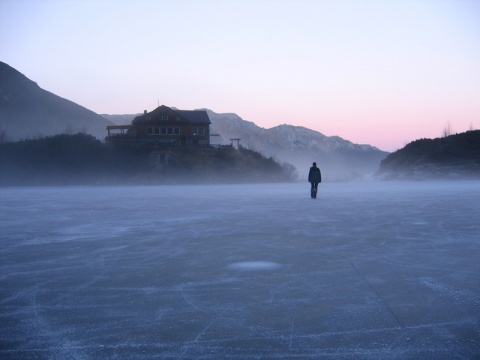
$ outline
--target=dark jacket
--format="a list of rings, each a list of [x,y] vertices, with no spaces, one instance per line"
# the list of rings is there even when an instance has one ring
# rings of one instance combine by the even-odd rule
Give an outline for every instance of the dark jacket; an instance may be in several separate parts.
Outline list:
[[[315,166],[312,166],[309,171],[308,180],[309,182],[320,183],[321,183],[321,173],[319,168]]]

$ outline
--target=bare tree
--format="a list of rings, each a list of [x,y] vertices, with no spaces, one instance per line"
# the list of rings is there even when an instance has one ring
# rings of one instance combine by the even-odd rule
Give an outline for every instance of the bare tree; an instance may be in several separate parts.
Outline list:
[[[450,122],[450,120],[445,127],[443,131],[443,137],[447,137],[453,134],[453,130]]]

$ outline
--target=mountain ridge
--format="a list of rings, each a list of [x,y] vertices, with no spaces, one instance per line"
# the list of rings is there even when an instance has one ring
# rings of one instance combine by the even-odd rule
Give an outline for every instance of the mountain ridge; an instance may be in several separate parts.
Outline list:
[[[360,177],[377,172],[380,161],[389,154],[369,145],[357,145],[338,136],[327,136],[317,131],[300,126],[286,124],[278,125],[268,129],[263,128],[232,113],[218,114],[208,109],[203,109],[208,112],[212,125],[212,133],[219,133],[221,140],[226,144],[230,138],[240,138],[242,146],[258,151],[266,156],[270,156],[282,162],[286,162],[296,166],[301,178],[305,178],[309,168],[314,161],[318,163],[327,179],[337,178],[347,179]]]
[[[105,127],[114,123],[84,107],[41,88],[38,84],[7,64],[0,61],[0,127],[8,140],[14,141],[28,138],[53,135],[63,133],[85,132],[102,140],[105,135]]]
[[[377,171],[380,162],[388,153],[368,145],[358,145],[337,136],[326,136],[319,132],[303,127],[286,124],[279,125],[269,129],[262,128],[252,122],[243,119],[235,113],[218,114],[211,110],[205,109],[208,113],[211,121],[211,133],[220,135],[212,137],[212,142],[231,143],[233,138],[240,139],[240,145],[259,152],[265,156],[274,158],[277,162],[284,162],[294,165],[301,177],[305,179],[306,173],[314,160],[318,163],[325,175],[324,178],[357,178]],[[110,115],[106,114],[100,115],[77,104],[43,89],[36,83],[5,63],[0,62],[0,140],[11,141],[67,133],[85,132],[103,141],[107,134],[106,126],[116,124],[129,124],[137,114]]]
[[[229,144],[233,142],[229,139],[240,139],[240,145],[259,152],[265,156],[273,158],[280,162],[285,162],[293,165],[298,171],[300,178],[305,178],[309,168],[315,160],[323,170],[326,179],[347,179],[356,178],[375,173],[378,169],[381,160],[386,157],[388,153],[380,150],[374,146],[362,144],[355,144],[338,136],[327,136],[317,131],[305,127],[288,124],[283,124],[268,128],[263,128],[250,121],[243,119],[235,113],[217,113],[207,108],[200,108],[207,112],[211,121],[211,134],[217,134],[211,138],[214,144]],[[136,115],[113,115],[101,114],[117,124],[129,124]]]

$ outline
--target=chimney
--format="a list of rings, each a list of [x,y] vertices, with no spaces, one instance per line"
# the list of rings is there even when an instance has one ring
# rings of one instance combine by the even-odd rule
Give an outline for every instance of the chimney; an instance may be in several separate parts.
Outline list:
[[[144,110],[144,114],[147,114],[147,110]]]

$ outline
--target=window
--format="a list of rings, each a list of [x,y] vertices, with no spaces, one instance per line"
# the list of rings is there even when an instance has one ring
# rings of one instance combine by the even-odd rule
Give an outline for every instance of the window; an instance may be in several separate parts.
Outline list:
[[[205,136],[205,128],[201,127],[195,127],[193,128],[192,129],[192,135],[195,136]]]
[[[147,134],[150,135],[180,135],[182,130],[178,127],[148,127],[147,130]]]

